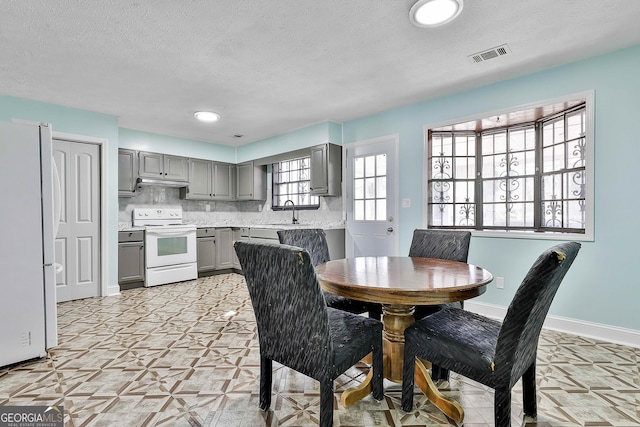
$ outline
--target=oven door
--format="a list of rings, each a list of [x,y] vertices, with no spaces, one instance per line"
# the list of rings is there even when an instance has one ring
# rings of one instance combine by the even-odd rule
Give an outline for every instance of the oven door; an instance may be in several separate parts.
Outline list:
[[[196,233],[196,227],[192,226],[166,226],[162,227],[146,227],[145,247],[146,257],[146,267],[150,268],[182,264],[197,262]]]

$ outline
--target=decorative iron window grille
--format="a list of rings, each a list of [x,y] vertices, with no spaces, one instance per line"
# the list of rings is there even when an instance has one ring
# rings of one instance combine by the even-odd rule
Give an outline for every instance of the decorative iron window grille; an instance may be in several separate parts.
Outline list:
[[[483,230],[516,230],[585,233],[586,221],[586,108],[584,104],[533,122],[480,131],[428,131],[428,192],[429,226],[435,228],[461,228]]]
[[[319,197],[310,195],[310,157],[302,157],[302,158],[287,160],[272,164],[272,209],[276,210],[285,208],[284,203],[288,200],[292,200],[296,208],[311,209],[319,209]]]

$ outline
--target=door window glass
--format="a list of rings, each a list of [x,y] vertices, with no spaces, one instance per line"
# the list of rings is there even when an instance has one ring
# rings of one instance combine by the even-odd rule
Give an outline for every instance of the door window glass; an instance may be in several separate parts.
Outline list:
[[[354,180],[353,184],[354,204],[354,218],[358,221],[387,221],[386,203],[387,191],[386,185],[387,181],[387,159],[386,154],[373,155],[357,157],[354,158]]]

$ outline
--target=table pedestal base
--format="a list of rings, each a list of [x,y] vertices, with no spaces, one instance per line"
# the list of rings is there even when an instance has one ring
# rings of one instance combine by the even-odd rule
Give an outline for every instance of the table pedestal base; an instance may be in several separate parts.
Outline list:
[[[415,322],[414,317],[414,307],[402,305],[385,305],[383,307],[383,355],[384,377],[396,383],[401,383],[404,357],[404,330]],[[464,419],[464,412],[460,404],[447,398],[441,394],[433,382],[423,360],[416,359],[415,382],[429,400],[446,415],[453,420],[459,423]],[[359,386],[345,390],[341,397],[341,402],[344,407],[351,406],[371,393],[372,370],[370,370],[365,379]]]
[[[415,383],[421,390],[429,400],[447,416],[458,423],[461,423],[464,417],[464,410],[458,402],[446,398],[437,388],[433,382],[429,373],[422,360],[416,358]]]

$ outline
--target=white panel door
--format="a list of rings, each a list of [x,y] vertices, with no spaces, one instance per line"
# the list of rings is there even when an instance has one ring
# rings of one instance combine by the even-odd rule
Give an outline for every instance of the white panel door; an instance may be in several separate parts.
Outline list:
[[[398,233],[396,232],[398,212],[397,199],[397,135],[346,145],[346,203],[347,220],[345,241],[347,257],[368,256],[390,256],[398,254]]]
[[[56,274],[57,301],[60,302],[98,296],[100,292],[99,274],[100,246],[100,170],[99,145],[54,139],[53,143],[54,147],[53,154],[59,174],[61,185],[61,215],[59,227],[55,242],[56,262],[64,266],[62,272]]]

